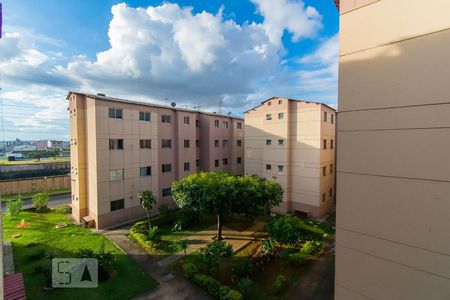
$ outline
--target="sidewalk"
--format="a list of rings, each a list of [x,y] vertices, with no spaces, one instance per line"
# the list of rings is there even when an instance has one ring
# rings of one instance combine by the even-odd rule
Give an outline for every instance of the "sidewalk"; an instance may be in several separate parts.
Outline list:
[[[125,227],[104,231],[103,234],[122,250],[142,268],[146,273],[159,282],[159,287],[143,295],[136,297],[135,300],[153,299],[164,300],[176,300],[180,299],[189,300],[197,300],[210,299],[208,295],[201,289],[183,278],[171,273],[167,266],[162,266],[158,264],[159,257],[149,255],[142,249],[131,241],[126,236],[130,227]]]

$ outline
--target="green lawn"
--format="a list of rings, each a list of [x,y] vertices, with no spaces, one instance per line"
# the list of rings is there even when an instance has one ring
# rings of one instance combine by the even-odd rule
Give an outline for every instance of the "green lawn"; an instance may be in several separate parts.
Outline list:
[[[68,189],[61,189],[50,191],[45,192],[50,196],[63,194],[70,193],[70,188],[66,188]],[[12,195],[2,196],[1,202],[5,202],[11,199],[15,199],[18,198],[19,195],[18,194],[14,194],[16,195]],[[32,198],[37,192],[33,193],[25,193],[20,195],[23,201],[24,200],[27,200]]]
[[[102,235],[94,233],[90,230],[79,227],[71,223],[65,212],[60,209],[46,213],[22,212],[17,220],[11,220],[8,216],[4,215],[4,241],[12,240],[15,266],[16,270],[24,274],[27,299],[62,299],[66,300],[91,299],[130,299],[157,286],[157,282],[145,274],[137,265]],[[37,267],[43,262],[42,251],[53,250],[59,251],[59,257],[73,257],[80,248],[89,248],[95,251],[99,250],[104,243],[106,251],[112,252],[115,256],[111,278],[99,284],[98,288],[92,289],[58,289],[48,292],[42,292],[42,285],[44,278]],[[19,229],[15,227],[22,218],[29,224],[29,228]],[[69,223],[67,227],[59,229],[54,228],[57,223]],[[21,234],[17,239],[12,237],[17,234]]]
[[[8,159],[4,157],[0,157],[0,165],[8,165],[27,164],[45,163],[60,162],[68,162],[70,161],[70,157],[51,157],[41,158],[39,162],[37,159],[19,159],[15,161],[8,161]]]

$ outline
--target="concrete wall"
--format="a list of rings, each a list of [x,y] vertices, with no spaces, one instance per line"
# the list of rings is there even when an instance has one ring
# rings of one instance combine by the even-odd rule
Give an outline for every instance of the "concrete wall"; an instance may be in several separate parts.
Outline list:
[[[62,175],[70,172],[70,162],[56,162],[54,163],[46,163],[26,164],[0,165],[0,180],[13,179],[26,178],[48,176],[58,175]]]
[[[343,0],[340,31],[339,102],[337,186],[336,299],[450,299],[450,162],[449,158],[450,148],[450,87],[448,80],[450,73],[450,2],[445,0],[424,1],[394,0],[364,1],[366,5],[354,6],[358,1]]]
[[[70,175],[62,175],[60,176],[51,176],[43,178],[36,178],[13,180],[0,180],[0,189],[2,196],[30,193],[41,192],[45,192],[54,190],[65,189],[70,189],[71,186],[70,181]]]
[[[284,189],[283,203],[273,210],[282,213],[293,213],[297,211],[305,212],[316,218],[321,218],[334,208],[334,192],[330,197],[329,190],[334,188],[334,176],[330,176],[329,172],[323,177],[321,166],[329,166],[334,163],[334,149],[322,149],[322,139],[335,140],[335,122],[331,123],[330,115],[335,115],[335,110],[319,103],[315,103],[291,100],[283,98],[272,98],[264,102],[259,106],[245,113],[245,173],[254,174],[267,179],[275,179]],[[328,117],[328,123],[322,117],[326,110]],[[267,114],[271,114],[272,120],[266,120]],[[283,171],[278,171],[278,166],[283,166]],[[266,144],[266,140],[271,140],[271,145]],[[325,201],[322,201],[322,196],[325,192]],[[266,165],[270,165],[272,169],[267,169]],[[279,144],[279,140],[283,140],[283,144]],[[278,117],[281,112],[283,117]]]

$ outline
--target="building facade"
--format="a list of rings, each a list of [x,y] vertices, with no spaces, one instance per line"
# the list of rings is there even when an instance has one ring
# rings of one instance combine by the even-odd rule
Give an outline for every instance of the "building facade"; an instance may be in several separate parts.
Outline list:
[[[419,300],[450,299],[450,101],[450,86],[447,81],[450,76],[450,0],[423,1],[415,0],[340,0],[339,109],[337,167],[336,277],[335,294],[336,300],[369,299],[398,299]]]
[[[145,215],[145,211],[139,206],[138,193],[146,189],[152,190],[157,197],[159,204],[172,205],[170,190],[172,182],[181,178],[199,171],[223,171],[242,176],[244,169],[244,139],[243,120],[235,117],[151,104],[82,93],[70,92],[67,97],[69,102],[71,142],[72,210],[73,218],[78,222],[93,222],[96,228],[103,228],[141,218]]]
[[[323,218],[334,208],[335,202],[335,137],[336,111],[324,104],[283,98],[272,98],[263,102],[258,106],[245,112],[245,173],[257,175],[264,178],[276,180],[284,189],[283,202],[273,210],[280,213],[306,215],[315,218]]]

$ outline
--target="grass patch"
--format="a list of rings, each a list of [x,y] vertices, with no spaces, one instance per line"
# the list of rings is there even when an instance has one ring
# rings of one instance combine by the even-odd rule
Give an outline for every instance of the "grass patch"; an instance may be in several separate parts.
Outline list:
[[[130,299],[157,286],[157,282],[144,273],[136,264],[102,235],[94,233],[90,230],[79,227],[73,224],[62,209],[56,209],[46,213],[36,213],[29,211],[21,212],[19,218],[11,221],[7,215],[3,219],[4,240],[12,240],[14,259],[16,271],[22,272],[24,276],[27,299],[63,299],[67,300],[88,299]],[[110,252],[116,257],[112,265],[114,273],[108,280],[99,283],[98,289],[58,289],[48,292],[42,291],[44,277],[38,270],[43,261],[43,253],[49,250],[57,250],[60,257],[73,257],[79,249],[86,248],[98,251],[101,247],[103,243],[106,251]],[[15,227],[22,218],[30,225],[23,230]],[[59,223],[68,223],[67,227],[56,229],[55,225]],[[21,234],[17,239],[12,237],[17,234]]]
[[[66,188],[68,189],[61,189],[50,191],[44,192],[46,193],[50,196],[59,195],[69,193],[71,192],[70,188]],[[16,199],[18,198],[19,194],[15,194],[15,195],[2,196],[1,202],[5,202],[12,199]],[[28,200],[32,198],[37,192],[33,193],[26,193],[20,194],[20,195],[22,198],[22,200]]]

